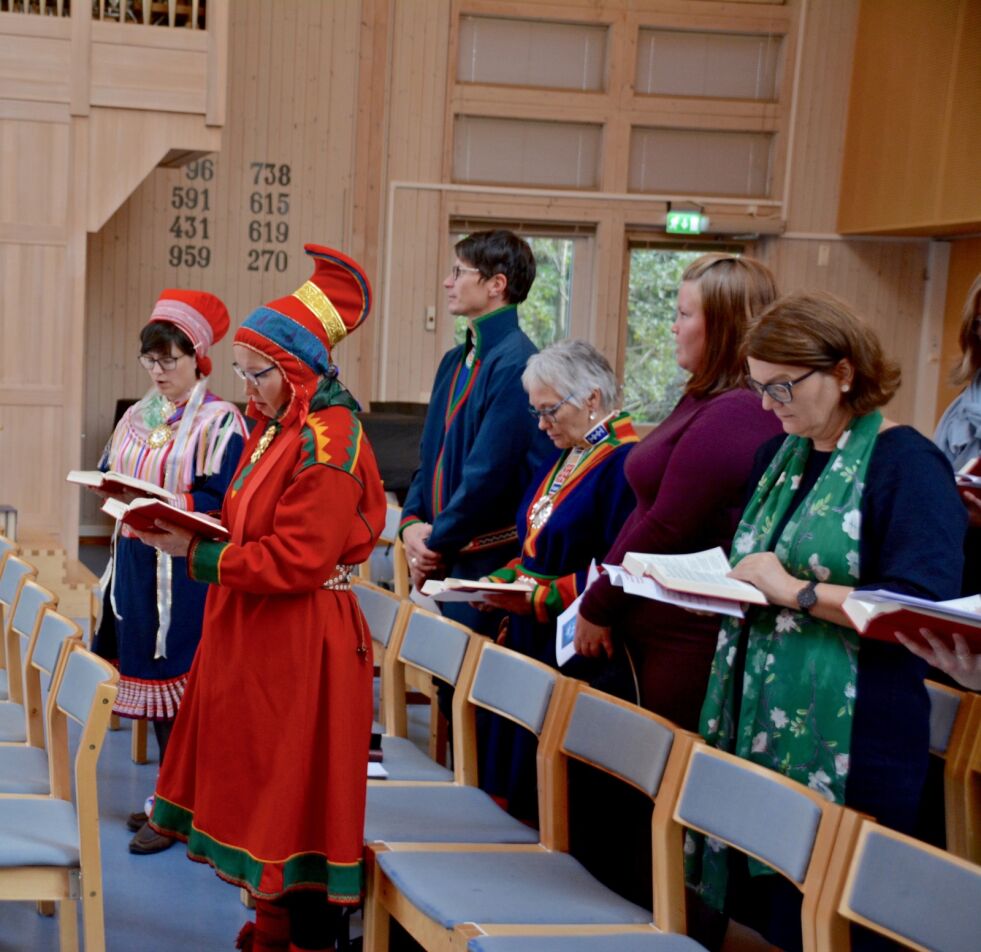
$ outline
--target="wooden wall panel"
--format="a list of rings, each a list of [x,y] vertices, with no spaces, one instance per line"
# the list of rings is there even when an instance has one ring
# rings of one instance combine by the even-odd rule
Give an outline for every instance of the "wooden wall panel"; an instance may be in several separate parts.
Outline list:
[[[916,414],[914,399],[920,352],[920,327],[923,315],[924,289],[928,257],[928,243],[920,241],[839,241],[767,239],[751,250],[773,269],[782,292],[800,289],[828,291],[844,299],[876,330],[887,352],[898,361],[903,372],[903,386],[888,407],[889,417],[912,425]]]
[[[953,386],[949,381],[949,373],[959,362],[961,354],[958,341],[963,309],[968,290],[977,276],[981,273],[981,237],[951,241],[949,269],[944,314],[940,366],[940,376],[937,394],[937,419],[962,388]]]
[[[810,1],[804,13],[803,40],[800,49],[800,74],[795,113],[788,185],[787,231],[830,233],[835,232],[847,113],[848,95],[860,0],[837,0],[833,3]],[[793,83],[793,75],[784,75],[783,83]]]
[[[68,180],[67,171],[63,164],[58,168],[57,157],[64,157],[68,151],[69,129],[67,122],[39,122],[23,120],[7,119],[0,122],[0,167],[9,170],[29,166],[34,174],[28,176],[0,175],[0,225],[28,222],[33,226],[65,226],[68,198]]]
[[[209,157],[214,176],[205,182],[190,168],[156,168],[89,242],[86,337],[84,466],[94,466],[109,436],[116,399],[139,397],[148,387],[148,379],[137,363],[138,334],[162,288],[195,287],[219,294],[230,309],[233,330],[254,307],[294,291],[313,270],[301,249],[305,241],[348,249],[351,235],[362,5],[358,2],[321,3],[316,0],[287,0],[274,4],[253,0],[230,3],[228,108],[218,153]],[[336,348],[344,380],[365,403],[371,386],[369,362],[356,335]],[[241,400],[242,386],[232,372],[229,340],[214,348],[213,388],[223,396]],[[95,506],[86,501],[81,521],[84,532],[104,524]],[[198,257],[203,246],[210,256],[207,267],[188,265],[187,248]],[[196,208],[175,208],[190,187],[197,189]],[[179,214],[184,237],[170,233]],[[288,238],[276,241],[276,226],[286,226]],[[283,195],[289,210],[279,215],[275,208]],[[170,264],[173,248],[180,248],[180,265]],[[264,212],[253,213],[249,205],[254,195]],[[189,238],[187,216],[194,219],[195,236]],[[252,163],[269,163],[274,169],[255,168]],[[248,231],[254,221],[261,235]],[[202,240],[205,218],[208,238]]]

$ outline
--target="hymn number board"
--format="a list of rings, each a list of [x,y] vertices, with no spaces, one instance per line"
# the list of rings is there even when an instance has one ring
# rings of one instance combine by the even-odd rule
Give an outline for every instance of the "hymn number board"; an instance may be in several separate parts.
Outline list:
[[[245,271],[264,273],[285,273],[289,266],[290,221],[292,169],[289,163],[251,161],[248,165],[247,201],[241,221],[245,222]],[[183,168],[181,181],[170,188],[169,245],[167,251],[168,266],[207,270],[213,262],[213,237],[216,231],[214,218],[215,200],[214,190],[216,159],[204,158],[190,163]]]

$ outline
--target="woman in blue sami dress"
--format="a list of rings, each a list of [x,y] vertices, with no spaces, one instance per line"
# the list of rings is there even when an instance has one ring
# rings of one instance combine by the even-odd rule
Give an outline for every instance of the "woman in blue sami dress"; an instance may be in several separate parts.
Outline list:
[[[532,593],[491,596],[486,601],[509,612],[504,640],[508,647],[556,667],[556,619],[584,591],[590,562],[602,560],[637,501],[622,472],[626,455],[638,440],[629,415],[617,409],[618,383],[606,358],[590,344],[576,339],[553,344],[529,359],[521,381],[529,396],[531,414],[562,454],[535,475],[523,498],[516,520],[521,554],[488,577],[497,582],[530,581],[536,584]],[[520,733],[510,724],[497,721],[489,731],[484,787],[507,798],[510,810],[524,819],[536,817],[535,746],[533,737]],[[636,699],[633,675],[624,652],[611,659],[589,659],[576,654],[563,667],[563,672],[619,695]]]
[[[227,310],[218,297],[201,291],[164,290],[141,334],[140,360],[153,385],[146,395],[124,413],[105,450],[99,467],[145,480],[174,493],[177,508],[203,512],[220,511],[225,492],[238,463],[247,430],[238,409],[207,389],[211,363],[206,350],[225,335],[230,324]],[[115,537],[105,610],[113,615],[100,628],[95,650],[118,661],[121,678],[114,712],[125,717],[152,721],[162,761],[199,640],[207,585],[189,579],[183,560],[162,556],[123,527]],[[136,832],[129,849],[136,853],[157,852],[173,843],[149,829],[145,810],[131,814],[127,825]],[[105,636],[114,629],[116,644]],[[139,493],[121,496],[128,501]]]

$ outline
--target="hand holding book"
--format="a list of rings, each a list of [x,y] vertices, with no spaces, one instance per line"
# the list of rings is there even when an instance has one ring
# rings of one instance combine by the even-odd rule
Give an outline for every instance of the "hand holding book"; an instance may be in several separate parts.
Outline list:
[[[920,628],[919,633],[921,642],[897,629],[895,633],[897,640],[913,653],[934,667],[944,672],[964,687],[974,691],[981,691],[981,653],[972,653],[965,638],[957,631],[951,633],[952,648],[948,646],[935,632],[927,628]]]

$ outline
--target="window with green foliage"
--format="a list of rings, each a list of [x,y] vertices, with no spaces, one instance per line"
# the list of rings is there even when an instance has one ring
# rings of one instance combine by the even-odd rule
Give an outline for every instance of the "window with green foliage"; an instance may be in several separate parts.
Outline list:
[[[689,375],[676,364],[674,343],[671,327],[674,322],[678,287],[683,273],[688,264],[703,254],[703,250],[683,251],[649,248],[632,248],[630,252],[626,351],[624,369],[624,406],[638,423],[655,424],[664,420],[681,396]]]
[[[522,234],[531,247],[536,259],[536,277],[528,298],[519,307],[520,326],[539,349],[555,341],[569,336],[571,321],[572,293],[575,244],[572,239]],[[461,343],[465,340],[466,318],[458,316],[455,322],[455,343]],[[454,243],[465,235],[453,236]]]

